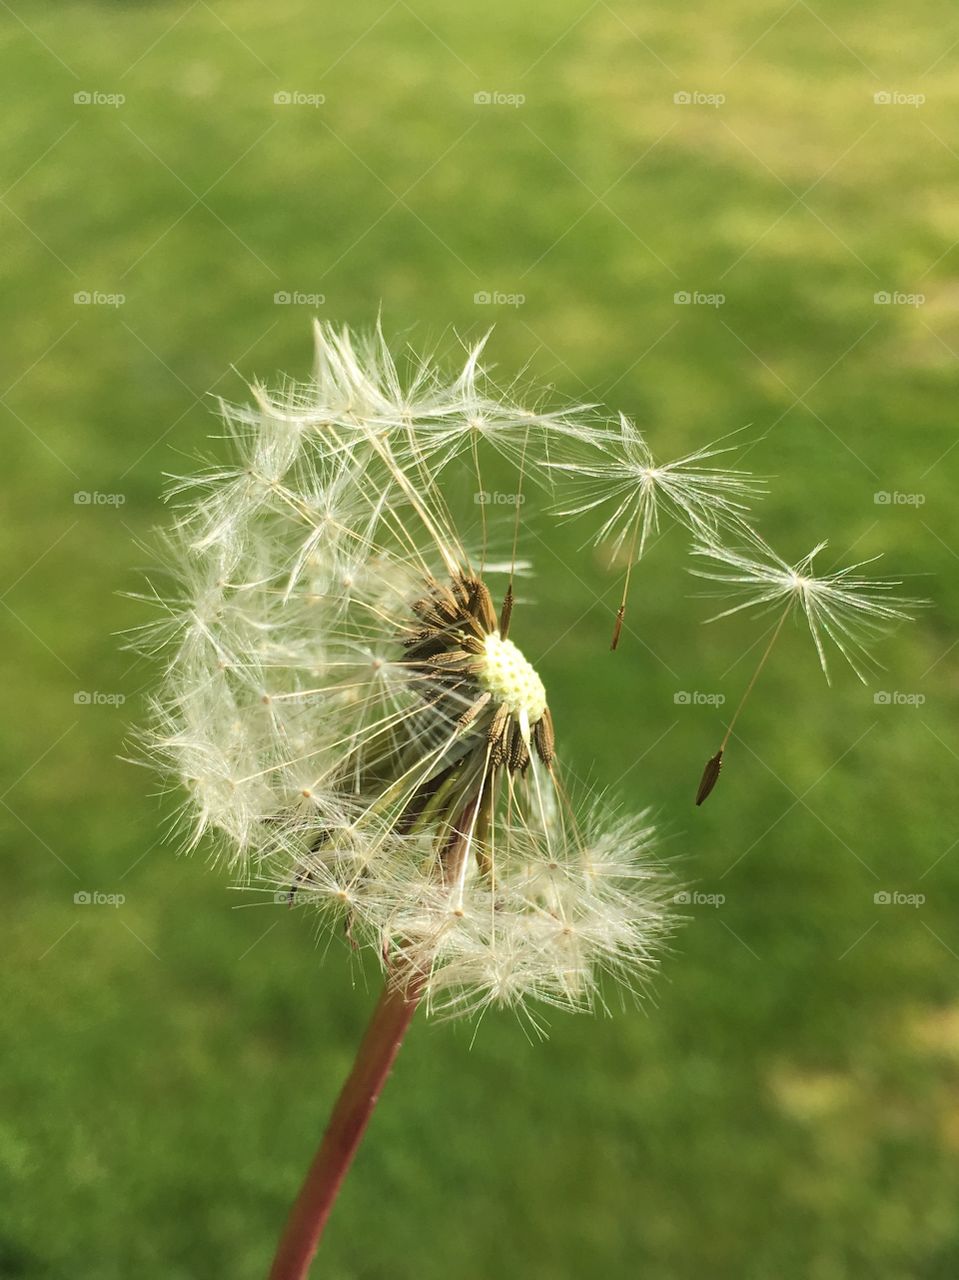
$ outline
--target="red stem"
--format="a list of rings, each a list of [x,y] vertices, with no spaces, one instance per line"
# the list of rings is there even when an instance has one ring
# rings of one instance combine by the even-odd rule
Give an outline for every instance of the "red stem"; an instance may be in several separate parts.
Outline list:
[[[326,1223],[419,1001],[419,994],[398,992],[387,983],[369,1023],[352,1068],[337,1099],[325,1134],[286,1224],[268,1280],[302,1280],[306,1277]]]

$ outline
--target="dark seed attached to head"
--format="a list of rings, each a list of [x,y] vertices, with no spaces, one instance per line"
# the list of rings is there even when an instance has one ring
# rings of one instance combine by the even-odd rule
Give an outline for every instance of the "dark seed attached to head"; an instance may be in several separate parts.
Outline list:
[[[555,756],[555,747],[554,732],[551,714],[548,708],[546,708],[541,719],[535,726],[533,732],[533,740],[540,758],[547,767],[551,765]]]
[[[507,586],[500,617],[499,626],[501,637],[505,639],[508,637],[514,599],[512,581]]]

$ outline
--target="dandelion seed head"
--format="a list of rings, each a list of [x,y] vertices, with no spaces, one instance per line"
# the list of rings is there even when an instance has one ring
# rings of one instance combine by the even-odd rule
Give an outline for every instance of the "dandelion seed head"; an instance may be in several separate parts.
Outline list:
[[[568,793],[547,690],[524,644],[523,630],[534,606],[513,594],[513,579],[527,567],[512,547],[521,523],[484,521],[481,548],[466,541],[454,515],[457,475],[471,474],[478,492],[486,462],[513,473],[518,494],[527,483],[569,492],[560,509],[594,518],[600,535],[638,560],[650,536],[668,516],[707,545],[739,525],[760,486],[744,472],[722,466],[723,444],[663,464],[628,418],[606,422],[589,407],[556,408],[493,384],[483,367],[484,340],[466,349],[463,366],[451,376],[433,359],[391,352],[378,328],[368,335],[318,324],[313,375],[305,381],[255,386],[249,405],[222,405],[226,457],[172,484],[173,523],[165,538],[164,576],[151,591],[161,614],[143,633],[143,646],[163,663],[147,746],[186,797],[180,812],[188,844],[208,843],[240,883],[319,913],[321,921],[379,957],[392,983],[415,985],[430,1011],[442,1016],[473,1015],[492,1005],[587,1009],[603,1003],[606,981],[641,990],[670,931],[667,885],[647,816],[623,817],[607,799]],[[755,567],[724,561],[762,595],[799,593],[826,634],[861,589],[855,579],[821,581],[808,564]]]

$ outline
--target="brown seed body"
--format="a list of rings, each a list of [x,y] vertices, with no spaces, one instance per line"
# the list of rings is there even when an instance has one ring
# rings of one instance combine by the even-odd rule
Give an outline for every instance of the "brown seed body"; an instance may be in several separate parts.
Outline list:
[[[695,802],[697,806],[701,805],[709,795],[715,786],[720,774],[723,758],[723,749],[721,748],[706,764],[697,792]]]

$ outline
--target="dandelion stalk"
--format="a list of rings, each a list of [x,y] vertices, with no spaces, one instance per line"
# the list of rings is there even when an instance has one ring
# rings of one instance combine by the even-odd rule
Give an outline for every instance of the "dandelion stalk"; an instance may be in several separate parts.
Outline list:
[[[356,1054],[352,1068],[339,1093],[322,1140],[283,1230],[268,1280],[301,1280],[306,1276],[339,1193],[420,1001],[425,985],[425,975],[397,972],[387,973],[385,984]],[[467,827],[471,826],[479,797],[469,802],[454,826],[443,855],[442,872],[468,857]],[[428,810],[418,817],[414,825],[420,828],[427,823]]]
[[[300,1280],[307,1275],[332,1209],[419,1003],[419,994],[409,988],[398,990],[387,980],[358,1050],[353,1065],[337,1099],[321,1143],[285,1226],[269,1275],[269,1280]]]

